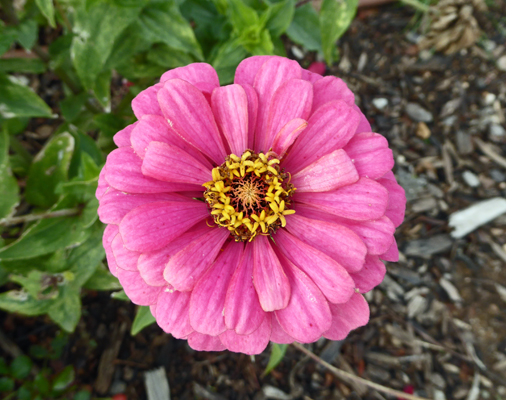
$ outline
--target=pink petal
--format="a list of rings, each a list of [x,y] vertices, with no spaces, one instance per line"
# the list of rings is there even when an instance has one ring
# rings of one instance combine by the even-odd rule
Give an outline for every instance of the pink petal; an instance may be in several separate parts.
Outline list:
[[[379,255],[379,258],[386,261],[395,262],[399,261],[399,252],[397,244],[395,239],[394,237],[391,245],[388,250],[384,253]]]
[[[98,185],[96,190],[95,195],[98,200],[102,199],[101,198],[106,192],[109,187],[109,185],[105,179],[105,175],[106,171],[104,166],[101,171],[99,175],[98,181]]]
[[[342,340],[347,337],[351,330],[353,330],[368,323],[370,314],[369,308],[367,302],[361,294],[355,293],[346,304],[329,304],[332,315],[332,324],[329,330],[324,333],[324,337],[331,340]]]
[[[291,120],[297,118],[306,120],[309,116],[311,109],[313,97],[313,91],[312,84],[306,81],[299,79],[292,79],[283,83],[276,91],[272,97],[270,104],[264,146],[259,148],[266,151],[271,148],[274,140],[279,131]]]
[[[128,271],[118,267],[117,272],[117,276],[126,294],[134,304],[148,306],[156,303],[159,294],[162,288],[147,285],[140,276],[139,271]]]
[[[142,194],[129,194],[110,188],[99,201],[98,214],[102,222],[108,224],[115,224],[119,225],[122,219],[128,212],[137,207],[144,204],[161,201],[188,201],[188,198],[176,193],[164,193]]]
[[[339,149],[322,157],[318,160],[297,173],[292,178],[291,183],[297,188],[297,192],[324,192],[337,189],[341,187],[349,185],[358,181],[359,175],[352,160],[348,156],[344,150]]]
[[[282,344],[289,344],[295,342],[296,340],[285,332],[274,315],[271,320],[272,320],[271,336],[270,340],[275,343]]]
[[[358,182],[330,192],[314,193],[296,193],[294,197],[296,201],[304,203],[323,210],[329,213],[342,217],[361,221],[378,219],[384,215],[388,204],[388,191],[380,184],[368,178],[361,178]]]
[[[256,127],[258,108],[258,96],[255,90],[251,85],[247,84],[242,84],[243,89],[244,89],[247,96],[248,102],[248,148],[253,150],[254,145],[255,127]]]
[[[323,78],[320,74],[310,71],[303,69],[302,68],[301,75],[302,73],[301,79],[303,79],[311,83],[315,83],[316,82],[319,80],[323,79]]]
[[[123,219],[120,224],[120,232],[127,248],[133,251],[148,252],[162,248],[189,229],[199,221],[207,217],[209,214],[206,204],[194,200],[190,200],[185,202],[168,202],[168,201],[145,204],[138,207],[129,212]]]
[[[161,329],[177,338],[184,338],[191,334],[194,331],[189,322],[189,313],[190,293],[186,292],[180,292],[167,288],[160,291],[156,304],[156,320]]]
[[[368,132],[364,132],[355,135],[348,143],[344,149],[353,161],[360,176],[364,176],[373,179],[377,179],[381,177],[387,172],[391,170],[394,165],[392,150],[388,148],[388,142],[385,137],[376,133]]]
[[[265,62],[272,58],[276,58],[276,56],[253,56],[243,60],[238,66],[235,73],[234,83],[244,85],[242,84],[247,84],[253,86],[255,77],[259,70]]]
[[[220,337],[221,342],[227,347],[229,351],[242,353],[250,355],[254,355],[262,353],[268,345],[271,334],[271,315],[267,314],[260,326],[252,333],[248,335],[238,335],[234,330],[229,330],[221,334]]]
[[[164,271],[164,279],[168,282],[177,290],[184,291],[188,291],[193,289],[195,285],[214,261],[219,253],[225,241],[230,235],[228,229],[215,228],[196,239],[186,247],[173,256],[169,261]]]
[[[167,264],[172,256],[176,254],[197,238],[208,232],[213,228],[208,227],[205,223],[196,224],[196,225],[161,249],[153,252],[145,253],[141,254],[137,263],[137,267],[142,277],[149,285],[156,286],[166,286],[167,282],[164,277],[163,274]]]
[[[248,243],[239,264],[234,273],[230,281],[226,295],[224,310],[225,323],[228,329],[235,330],[236,334],[245,335],[250,334],[258,328],[267,314],[262,309],[253,282],[253,259],[252,244]]]
[[[314,83],[314,98],[312,108],[313,113],[320,107],[329,102],[336,100],[342,100],[352,108],[355,104],[355,97],[353,93],[341,79],[333,76],[327,76]]]
[[[131,251],[127,249],[124,245],[121,235],[116,235],[111,244],[111,246],[116,262],[117,266],[122,269],[130,271],[137,271],[137,263],[140,253]]]
[[[226,154],[225,149],[213,116],[212,110],[204,96],[197,88],[185,81],[178,79],[173,79],[165,82],[163,87],[158,93],[158,101],[165,117],[169,121],[169,125],[184,139],[208,156],[219,165],[224,161]]]
[[[286,258],[308,275],[326,297],[332,303],[346,303],[354,291],[355,284],[346,270],[334,260],[328,256],[298,239],[287,232],[283,228],[276,233],[276,244]]]
[[[256,75],[253,86],[258,93],[259,105],[255,138],[255,151],[268,151],[268,138],[267,127],[271,103],[272,98],[279,87],[285,82],[292,79],[300,79],[301,75],[301,68],[297,62],[280,57],[273,57],[266,61],[261,67]]]
[[[308,126],[300,135],[293,145],[283,164],[284,168],[293,174],[304,168],[329,153],[345,146],[354,134],[359,120],[359,114],[343,101],[333,101],[319,108],[310,118],[308,122]]]
[[[191,183],[199,185],[212,180],[211,170],[180,148],[172,145],[160,142],[152,142],[148,145],[142,165],[142,173],[146,176],[162,181],[178,183]]]
[[[208,83],[214,87],[219,87],[219,79],[217,74],[213,67],[206,63],[193,63],[186,66],[173,69],[166,72],[161,76],[160,83],[164,82],[171,79],[181,79],[193,85],[202,82]]]
[[[227,349],[220,340],[219,337],[217,337],[201,334],[194,331],[188,338],[188,343],[191,348],[198,351],[221,351]]]
[[[406,198],[404,189],[396,182],[395,177],[393,177],[393,173],[390,173],[394,180],[384,177],[378,180],[379,183],[385,187],[388,191],[388,206],[385,214],[394,224],[397,227],[402,224],[405,215],[406,203]]]
[[[154,318],[156,319],[156,304],[153,304],[149,306],[150,310],[151,313]]]
[[[212,109],[217,123],[231,148],[232,153],[240,157],[248,147],[248,98],[246,92],[240,85],[236,84],[217,88],[213,91],[212,98]]]
[[[230,243],[218,257],[215,262],[204,274],[198,281],[192,292],[190,304],[190,323],[195,331],[213,336],[217,336],[227,330],[224,320],[224,316],[225,298],[230,280],[242,257],[244,245],[241,243]]]
[[[286,307],[290,299],[290,285],[287,277],[280,263],[269,242],[267,237],[263,236],[256,236],[253,242],[253,283],[257,292],[262,309],[267,312],[282,309]]]
[[[275,314],[283,330],[291,336],[298,342],[307,343],[315,341],[321,337],[322,333],[330,328],[331,324],[332,318],[328,303],[324,296],[318,288],[308,276],[289,261],[282,257],[281,261],[288,277],[292,290],[289,303],[286,308],[276,311]]]
[[[112,240],[119,234],[119,229],[117,225],[109,225],[104,229],[103,240],[103,244],[106,255],[107,261],[108,266],[110,271],[113,276],[117,277],[117,266],[116,262],[111,246]]]
[[[320,75],[320,76],[324,74],[326,70],[326,64],[323,62],[312,62],[308,68],[308,71]]]
[[[353,105],[354,110],[355,110],[359,113],[360,117],[360,122],[356,130],[356,133],[368,132],[372,132],[371,126],[364,114],[361,111],[359,107],[355,104],[356,105]]]
[[[140,120],[143,115],[163,115],[158,102],[157,97],[157,92],[164,86],[161,84],[155,84],[140,92],[132,101],[131,106],[136,118]]]
[[[367,252],[367,248],[357,235],[349,229],[343,226],[327,221],[321,221],[313,219],[313,215],[309,212],[305,213],[306,207],[301,206],[297,208],[297,214],[288,216],[286,229],[295,236],[302,241],[324,253],[335,260],[349,272],[354,272],[358,271],[362,268],[365,258]]]
[[[136,155],[131,147],[122,147],[111,152],[107,158],[105,178],[111,186],[120,191],[130,193],[155,193],[190,190],[196,190],[201,189],[197,185],[177,183],[170,183],[157,180],[153,178],[144,176],[141,170],[142,160]]]
[[[383,262],[376,256],[368,255],[366,258],[363,269],[355,274],[351,274],[351,276],[355,282],[356,286],[360,291],[361,293],[365,293],[371,290],[382,282],[384,277],[386,273],[386,268]]]
[[[132,124],[129,125],[115,134],[113,138],[114,143],[119,147],[124,147],[129,146],[131,145],[130,140],[131,134],[133,130],[137,125],[139,121],[137,121]]]
[[[283,157],[287,151],[297,138],[308,125],[307,121],[297,118],[288,122],[277,134],[273,141],[273,146],[272,144],[273,151],[277,154],[279,159]]]

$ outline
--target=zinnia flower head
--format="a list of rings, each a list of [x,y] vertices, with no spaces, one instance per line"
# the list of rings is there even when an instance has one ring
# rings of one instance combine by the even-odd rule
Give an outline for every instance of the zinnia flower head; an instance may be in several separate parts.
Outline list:
[[[354,101],[354,96],[343,81],[333,76],[323,77],[303,69],[296,62],[280,57],[256,56],[244,60],[237,68],[234,84],[220,87],[217,74],[209,64],[198,63],[167,71],[158,83],[140,93],[131,103],[138,121],[116,134],[114,140],[119,148],[110,153],[100,176],[97,192],[100,219],[107,224],[103,240],[111,273],[118,277],[128,297],[136,304],[149,306],[160,327],[177,338],[187,339],[190,346],[197,350],[225,350],[254,354],[262,352],[269,343],[313,342],[323,337],[334,340],[344,339],[351,330],[366,324],[369,318],[368,306],[362,295],[380,283],[386,271],[382,260],[397,261],[398,252],[393,233],[404,217],[405,195],[391,171],[394,161],[386,139],[374,132]]]

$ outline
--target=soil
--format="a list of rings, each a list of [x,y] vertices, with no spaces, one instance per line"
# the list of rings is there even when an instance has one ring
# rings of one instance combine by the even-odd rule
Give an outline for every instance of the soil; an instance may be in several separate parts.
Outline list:
[[[324,360],[369,380],[403,391],[434,399],[506,399],[506,294],[506,216],[502,216],[459,239],[451,238],[448,221],[451,214],[481,201],[495,197],[506,197],[506,166],[490,157],[480,144],[484,144],[500,157],[506,155],[505,113],[506,101],[506,72],[498,69],[497,61],[506,54],[506,2],[499,0],[489,11],[477,17],[484,34],[476,46],[453,55],[420,52],[416,45],[418,16],[409,8],[392,5],[360,10],[350,29],[340,41],[341,60],[326,73],[339,76],[348,83],[374,130],[386,136],[394,152],[396,176],[408,193],[408,207],[405,221],[397,231],[396,237],[401,251],[401,262],[388,265],[389,274],[384,283],[366,295],[371,307],[371,322],[340,342],[321,340],[309,347]],[[128,399],[147,399],[143,373],[163,365],[166,371],[172,399],[385,399],[385,395],[340,380],[290,346],[280,365],[267,376],[263,375],[270,352],[253,357],[228,352],[202,353],[191,350],[185,342],[165,334],[154,324],[132,338],[128,333],[135,311],[134,305],[110,298],[110,294],[87,291],[83,298],[83,316],[75,333],[71,335],[61,359],[50,362],[55,371],[73,363],[77,371],[77,384],[94,390],[97,397],[125,393]],[[32,343],[47,345],[59,330],[44,317],[30,318],[0,313],[0,328],[26,353]],[[48,77],[41,76],[39,85],[49,84],[52,89],[46,93],[46,100],[58,98],[59,87]],[[102,354],[120,341],[119,355],[101,362]],[[308,53],[300,61],[306,68],[315,57]],[[288,43],[289,54],[295,59],[294,52]]]

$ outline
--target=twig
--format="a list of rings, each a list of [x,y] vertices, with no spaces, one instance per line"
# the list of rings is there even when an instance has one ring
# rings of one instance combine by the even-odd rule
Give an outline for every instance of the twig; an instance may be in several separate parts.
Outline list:
[[[0,222],[0,226],[10,226],[28,222],[36,221],[41,219],[45,219],[61,217],[68,216],[74,216],[79,214],[81,210],[78,208],[72,208],[70,209],[65,209],[48,212],[44,213],[34,214],[29,214],[21,216],[1,219]]]
[[[320,364],[328,369],[336,376],[343,379],[348,380],[354,381],[362,384],[377,391],[408,400],[430,400],[393,389],[384,386],[367,380],[337,368],[326,362],[312,352],[307,349],[302,345],[295,342],[291,344],[300,351],[307,355]]]
[[[491,147],[490,145],[484,142],[480,139],[478,138],[474,138],[475,143],[479,146],[480,150],[487,156],[502,167],[506,168],[506,159],[500,155],[495,152]]]

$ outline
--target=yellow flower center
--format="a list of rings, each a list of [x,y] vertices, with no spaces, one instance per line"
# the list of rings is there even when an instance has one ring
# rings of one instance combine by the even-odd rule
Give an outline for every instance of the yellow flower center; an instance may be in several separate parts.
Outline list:
[[[290,204],[290,198],[296,189],[289,182],[289,174],[284,173],[279,167],[280,160],[276,158],[274,153],[255,153],[248,149],[241,157],[230,153],[224,163],[212,170],[212,181],[208,182],[203,185],[206,189],[204,197],[210,208],[214,220],[217,225],[228,228],[237,241],[251,241],[257,234],[271,235],[280,227],[286,226],[285,216],[296,212],[289,209]]]

